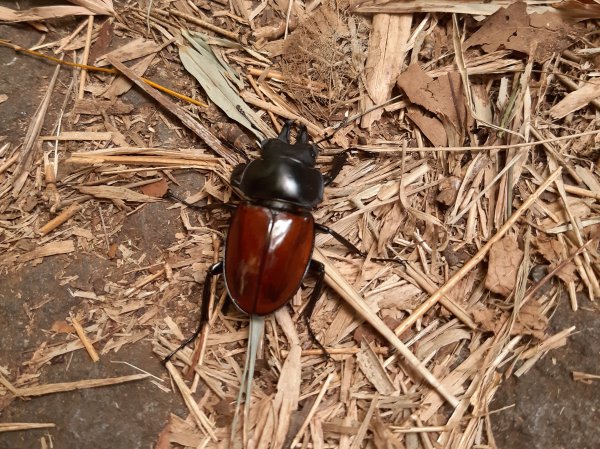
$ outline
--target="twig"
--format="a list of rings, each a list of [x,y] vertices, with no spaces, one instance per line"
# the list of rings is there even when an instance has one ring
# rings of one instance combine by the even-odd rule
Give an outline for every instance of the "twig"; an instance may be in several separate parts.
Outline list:
[[[87,71],[94,71],[116,75],[120,73],[119,71],[113,68],[99,67],[84,64],[76,63],[57,58],[24,48],[0,39],[0,46],[5,46],[13,49],[13,50],[33,56],[40,57],[62,65],[84,69]],[[195,105],[206,108],[208,105],[202,102],[165,87],[145,78],[140,77],[140,80],[156,89],[175,97]]]
[[[112,378],[98,379],[93,379],[70,382],[42,385],[17,389],[18,396],[23,397],[27,397],[40,396],[50,394],[77,390],[91,388],[95,388],[119,384],[127,382],[135,381],[144,379],[150,376],[149,374],[137,374]]]
[[[54,218],[41,227],[38,232],[42,236],[46,235],[67,221],[77,213],[81,209],[81,204],[77,203],[73,203],[67,208]]]
[[[167,11],[165,10],[156,9],[155,12],[159,14],[164,16],[173,15],[180,18],[221,35],[238,42],[238,34],[224,29],[198,18],[179,11],[172,8]]]
[[[89,15],[87,22],[87,29],[86,34],[85,45],[82,57],[81,63],[83,66],[87,65],[91,43],[94,19],[94,15]],[[87,72],[87,68],[82,68],[80,75],[79,84],[79,88],[77,98],[82,100],[84,97],[84,89],[86,80]]]
[[[94,363],[99,361],[99,357],[91,342],[87,337],[83,328],[76,318],[74,316],[71,321],[74,328],[84,347],[88,353]]]
[[[226,147],[205,127],[201,124],[186,110],[173,102],[156,91],[148,87],[138,75],[122,63],[114,58],[108,57],[109,62],[115,67],[124,75],[173,114],[180,119],[182,123],[203,140],[218,154],[226,159],[234,165],[239,162],[237,157],[234,152]]]

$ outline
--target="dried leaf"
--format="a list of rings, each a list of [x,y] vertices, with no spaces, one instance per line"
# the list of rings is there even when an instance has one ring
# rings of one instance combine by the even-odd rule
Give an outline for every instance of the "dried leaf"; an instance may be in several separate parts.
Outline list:
[[[523,257],[523,252],[519,248],[516,239],[510,236],[506,236],[491,247],[489,255],[488,268],[487,275],[485,281],[485,287],[493,292],[497,293],[504,296],[508,296],[515,287],[518,269]]]
[[[543,307],[541,303],[538,299],[533,299],[523,305],[521,309],[519,310],[517,319],[511,331],[511,335],[531,335],[539,339],[543,339],[549,323],[548,319],[543,312]]]
[[[547,17],[536,17],[533,23],[527,12],[526,2],[518,1],[505,8],[501,9],[485,20],[481,28],[468,38],[463,45],[465,49],[475,46],[481,46],[484,51],[488,53],[504,48],[518,51],[532,56],[537,62],[544,62],[556,52],[560,53],[563,49],[569,46],[571,41],[567,34],[569,26],[564,23],[562,27],[556,25],[561,23],[556,14],[548,13]]]
[[[140,189],[143,194],[151,197],[160,198],[164,197],[168,190],[168,183],[164,178],[159,181],[140,187]]]
[[[449,72],[444,76],[433,79],[423,71],[417,63],[411,65],[397,78],[397,84],[406,94],[411,102],[424,108],[443,122],[443,128],[436,124],[432,119],[426,120],[418,116],[411,111],[415,121],[421,130],[433,143],[442,141],[444,133],[449,141],[454,142],[464,134],[467,117],[466,104],[459,73]]]
[[[411,121],[415,124],[432,144],[437,147],[445,147],[448,145],[448,141],[445,129],[442,123],[436,117],[425,114],[421,109],[410,105],[407,109],[407,115]]]
[[[98,32],[98,37],[90,49],[90,53],[88,58],[88,62],[92,64],[101,56],[107,52],[109,47],[112,40],[114,27],[113,22],[109,19],[103,23]]]
[[[508,314],[500,314],[496,311],[481,304],[478,304],[470,310],[474,321],[480,325],[482,329],[496,333],[501,328],[503,324],[508,318]]]
[[[237,91],[241,86],[239,76],[225,63],[218,59],[200,33],[192,33],[184,30],[182,34],[192,46],[180,45],[179,50],[180,58],[186,70],[196,78],[211,100],[221,108],[225,114],[250,131],[260,139],[264,139],[268,132],[268,127],[242,99]]]
[[[566,250],[558,240],[547,237],[543,234],[541,234],[535,239],[535,244],[538,251],[550,264],[549,270],[551,270],[560,264],[564,257]],[[557,276],[565,282],[576,281],[575,273],[576,267],[573,262],[570,262],[557,272]]]
[[[150,55],[159,51],[161,47],[153,41],[140,38],[138,38],[100,57],[96,63],[97,66],[105,66],[109,64],[109,58],[122,62],[128,61]]]
[[[64,320],[58,320],[60,321],[56,321],[52,324],[51,329],[53,332],[62,333],[67,333],[65,334],[73,333],[75,332],[75,328]]]

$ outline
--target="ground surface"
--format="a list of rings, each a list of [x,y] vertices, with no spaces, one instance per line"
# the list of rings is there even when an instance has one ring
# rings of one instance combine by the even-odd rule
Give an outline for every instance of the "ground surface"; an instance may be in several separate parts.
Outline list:
[[[494,415],[495,435],[499,449],[591,449],[600,447],[600,382],[586,384],[572,381],[571,371],[596,372],[600,355],[600,312],[597,306],[582,299],[582,310],[573,314],[563,301],[550,323],[557,331],[576,324],[578,331],[565,347],[553,352],[520,379],[511,377],[497,396],[492,408],[497,409],[514,403],[514,407]],[[120,449],[152,448],[170,413],[183,413],[183,408],[176,395],[164,392],[148,381],[116,386],[47,396],[25,401],[15,401],[1,413],[0,421],[56,422],[55,429],[0,434],[0,449],[39,448],[41,436],[50,435],[55,448],[65,449],[89,447]],[[47,337],[45,332],[56,320],[63,320],[78,306],[81,299],[72,297],[66,287],[60,284],[60,278],[75,275],[90,289],[99,291],[115,269],[113,262],[93,254],[78,254],[73,257],[46,258],[43,263],[0,275],[0,365],[16,369]],[[12,51],[0,47],[0,93],[8,94],[9,100],[0,105],[0,135],[17,144],[23,137],[29,118],[36,108],[53,67],[47,63],[24,57],[16,57]],[[65,381],[73,379],[106,377],[132,373],[132,368],[114,361],[126,361],[161,378],[166,378],[164,369],[151,351],[149,342],[142,341],[103,357],[98,364],[93,364],[82,350],[43,369],[42,382]],[[134,241],[148,253],[157,252],[166,245],[179,226],[162,203],[127,217],[119,238]],[[0,38],[8,36],[25,45],[34,43],[38,35],[30,27],[0,26]]]

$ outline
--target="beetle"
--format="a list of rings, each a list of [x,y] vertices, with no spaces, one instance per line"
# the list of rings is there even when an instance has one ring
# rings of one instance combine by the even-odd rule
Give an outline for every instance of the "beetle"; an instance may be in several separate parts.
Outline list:
[[[309,335],[327,355],[326,349],[318,342],[310,325],[310,319],[315,305],[323,290],[325,271],[323,263],[312,259],[316,232],[328,233],[353,252],[363,254],[356,246],[331,229],[315,222],[311,212],[323,199],[324,188],[334,180],[345,163],[347,156],[345,152],[335,155],[330,172],[324,176],[315,166],[318,151],[314,144],[309,143],[306,127],[299,126],[295,143],[290,143],[290,134],[294,121],[287,121],[277,138],[267,139],[261,144],[260,157],[250,162],[236,166],[231,174],[231,184],[239,189],[245,198],[234,209],[225,243],[224,258],[208,268],[202,294],[200,322],[196,332],[164,359],[165,364],[175,353],[195,340],[208,320],[210,292],[213,277],[223,273],[227,292],[233,303],[242,311],[252,316],[264,316],[272,313],[289,302],[300,287],[302,281],[308,272],[315,275],[316,283],[304,313]],[[232,205],[215,205],[222,208]],[[204,210],[213,208],[200,206]]]

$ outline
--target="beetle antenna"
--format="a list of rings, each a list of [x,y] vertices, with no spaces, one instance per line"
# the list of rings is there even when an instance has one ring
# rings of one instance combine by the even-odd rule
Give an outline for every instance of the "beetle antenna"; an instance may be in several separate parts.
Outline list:
[[[375,105],[365,111],[346,118],[341,122],[337,125],[333,127],[333,132],[328,134],[326,133],[322,139],[318,140],[315,144],[316,145],[325,141],[329,141],[335,134],[352,122],[375,110],[382,108],[399,99],[403,96],[402,95],[398,95],[378,105]]]

